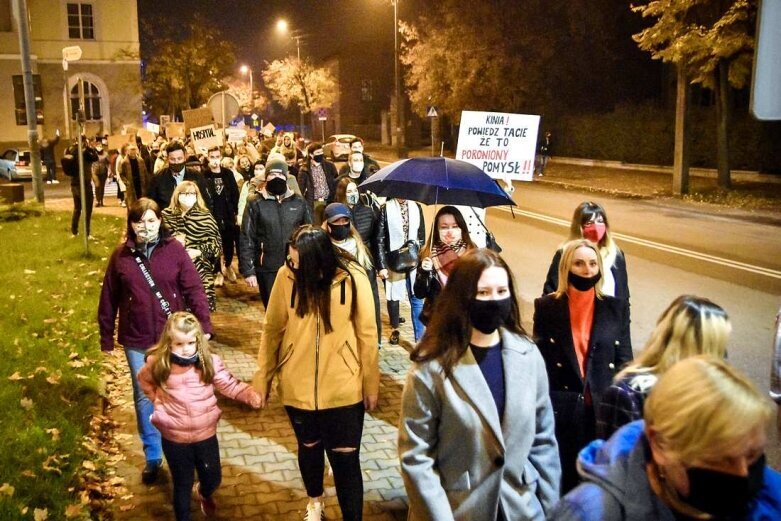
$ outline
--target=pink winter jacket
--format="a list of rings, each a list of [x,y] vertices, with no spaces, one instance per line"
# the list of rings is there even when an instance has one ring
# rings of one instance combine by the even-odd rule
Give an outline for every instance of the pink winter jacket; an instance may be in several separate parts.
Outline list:
[[[184,367],[171,363],[171,371],[165,390],[157,386],[152,377],[151,371],[155,356],[150,356],[138,374],[138,381],[143,391],[154,404],[154,412],[151,417],[152,424],[156,426],[165,439],[178,443],[193,443],[205,440],[215,435],[218,421],[222,413],[217,404],[217,400],[214,391],[215,387],[222,395],[248,404],[254,392],[251,386],[238,380],[229,372],[220,358],[212,353],[215,376],[212,384],[207,384],[201,381],[201,372],[194,366]]]

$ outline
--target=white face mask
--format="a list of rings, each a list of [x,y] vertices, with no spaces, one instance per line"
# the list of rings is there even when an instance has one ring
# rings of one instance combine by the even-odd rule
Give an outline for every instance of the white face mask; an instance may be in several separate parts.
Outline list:
[[[197,195],[181,194],[178,197],[178,201],[181,206],[186,209],[192,208],[197,202]]]
[[[209,159],[209,165],[211,169],[218,169],[220,166],[220,159]]]
[[[155,241],[158,237],[161,220],[157,220],[157,222],[135,222],[131,223],[132,228],[135,233],[137,238],[137,242],[142,243]]]
[[[364,162],[362,161],[353,161],[351,167],[352,172],[360,174],[362,171],[364,167]]]

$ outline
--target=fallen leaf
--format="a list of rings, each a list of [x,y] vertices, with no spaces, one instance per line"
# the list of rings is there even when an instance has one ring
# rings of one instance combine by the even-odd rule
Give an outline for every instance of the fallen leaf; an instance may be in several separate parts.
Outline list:
[[[60,437],[60,432],[59,430],[55,428],[50,428],[52,429],[46,429],[46,432],[51,435],[53,441],[59,441]]]
[[[26,377],[21,376],[19,372],[17,371],[12,374],[12,375],[8,377],[8,380],[12,381],[16,381],[24,379]]]
[[[30,410],[33,406],[33,400],[28,398],[21,398],[20,403],[21,407],[26,410]]]
[[[15,489],[16,488],[12,486],[8,483],[3,483],[0,487],[0,493],[1,495],[5,495],[10,497],[14,495]]]
[[[31,275],[36,273],[36,270],[24,269],[23,273],[26,275]]]
[[[48,517],[48,510],[44,508],[45,509],[36,509],[38,508],[34,509],[34,521],[44,521],[49,518]]]
[[[25,470],[20,473],[23,477],[33,478],[37,477],[35,473],[30,470]]]
[[[89,470],[96,470],[96,467],[92,461],[86,460],[82,462],[82,465],[83,467]]]
[[[66,518],[69,519],[78,517],[84,512],[82,504],[71,504],[66,507],[64,513]]]

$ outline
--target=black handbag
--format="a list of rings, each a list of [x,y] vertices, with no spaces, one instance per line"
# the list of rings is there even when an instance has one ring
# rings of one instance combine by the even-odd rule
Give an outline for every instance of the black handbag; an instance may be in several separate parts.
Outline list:
[[[390,251],[387,257],[388,267],[393,271],[399,273],[408,273],[415,269],[418,265],[419,248],[416,240],[408,240],[398,250]]]
[[[501,253],[502,249],[496,240],[494,235],[489,231],[477,213],[472,207],[473,213],[480,224],[484,228],[486,236],[486,248],[487,248],[497,253]]]

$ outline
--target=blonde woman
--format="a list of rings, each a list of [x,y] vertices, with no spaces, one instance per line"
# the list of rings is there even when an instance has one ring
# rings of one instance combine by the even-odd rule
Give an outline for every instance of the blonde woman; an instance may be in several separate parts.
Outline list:
[[[578,452],[595,437],[594,405],[601,402],[602,393],[610,386],[616,373],[632,359],[627,301],[602,294],[603,263],[597,245],[585,239],[567,242],[563,247],[558,278],[559,285],[556,292],[535,300],[534,338],[546,363],[551,396],[556,422],[556,430],[562,469],[562,491],[566,492],[577,485],[578,479],[575,464]]]
[[[597,437],[607,439],[622,425],[642,418],[644,401],[659,377],[678,361],[691,356],[702,354],[725,358],[731,326],[727,313],[719,306],[707,299],[689,295],[682,295],[675,299],[661,315],[641,355],[615,376],[614,383],[605,392],[597,409]]]
[[[574,212],[570,227],[569,241],[584,238],[598,245],[600,254],[605,268],[602,279],[602,293],[628,301],[630,297],[629,292],[626,261],[623,253],[613,240],[607,215],[603,207],[595,202],[586,201],[580,204]],[[562,253],[561,246],[553,257],[543,289],[543,295],[556,291],[558,286],[559,265]]]
[[[164,222],[167,229],[185,248],[196,268],[203,284],[208,299],[210,311],[216,311],[216,296],[214,288],[214,277],[215,265],[219,260],[222,249],[221,240],[217,223],[209,211],[196,183],[191,181],[183,181],[174,190],[169,207],[163,210]]]
[[[645,404],[644,421],[636,421],[621,428],[607,441],[595,440],[580,455],[578,465],[585,482],[563,498],[549,519],[556,521],[666,521],[700,519],[733,520],[781,520],[781,475],[765,465],[766,432],[772,420],[773,410],[769,401],[746,377],[719,358],[696,355],[680,361],[661,376]]]

